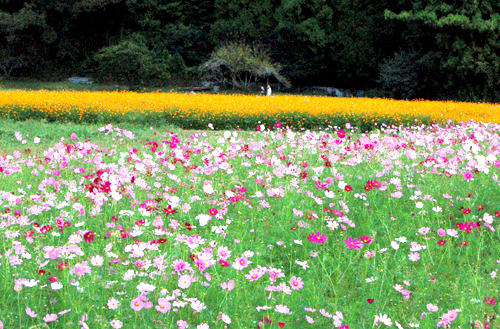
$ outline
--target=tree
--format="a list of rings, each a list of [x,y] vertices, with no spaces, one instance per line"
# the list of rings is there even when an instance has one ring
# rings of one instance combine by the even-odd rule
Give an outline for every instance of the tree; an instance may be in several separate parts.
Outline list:
[[[276,59],[279,58],[285,73],[292,81],[304,84],[313,82],[318,84],[318,77],[326,75],[330,77],[334,64],[332,60],[332,42],[335,34],[334,25],[335,20],[333,6],[330,1],[324,0],[283,0],[276,10],[276,19],[277,23],[274,33],[276,43],[273,47]]]
[[[154,78],[166,79],[169,77],[168,66],[163,62],[156,59],[154,53],[150,51],[140,37],[136,36],[109,47],[102,48],[94,57],[99,65],[97,79],[103,81],[103,80],[114,81],[127,84],[132,89],[136,89],[144,84],[144,80]]]
[[[10,55],[9,53],[3,50],[0,50],[0,69],[7,78],[11,76],[12,71],[23,67],[27,64],[26,63],[23,57]]]
[[[411,99],[416,97],[418,93],[418,88],[420,87],[418,69],[419,71],[419,57],[417,53],[399,52],[400,53],[395,53],[393,58],[387,59],[380,65],[380,74],[379,81],[383,89],[388,91],[391,93],[391,97],[398,99]]]
[[[273,63],[267,53],[260,48],[251,46],[241,43],[228,43],[227,45],[217,48],[211,55],[210,59],[201,65],[200,69],[204,76],[219,83],[224,83],[229,81],[233,88],[247,88],[262,79],[268,79],[272,77],[286,86],[290,85],[287,79],[280,74],[280,65]]]
[[[367,0],[337,0],[334,9],[334,32],[332,36],[331,47],[331,58],[335,65],[335,75],[338,81],[337,83],[345,88],[356,88],[361,89],[374,87],[379,71],[379,66],[385,58],[391,56],[400,49],[402,41],[402,35],[405,31],[399,27],[405,24],[395,21],[385,20],[384,11],[389,5],[393,6],[396,1],[392,0],[381,0],[377,1]]]
[[[277,0],[216,0],[214,4],[215,20],[211,26],[210,33],[214,43],[224,44],[230,42],[237,42],[251,43],[256,42],[260,44],[266,43],[277,24],[275,12],[279,4]]]
[[[7,49],[14,57],[23,57],[30,70],[28,74],[48,77],[58,70],[62,76],[83,71],[85,62],[99,49],[117,44],[123,40],[125,36],[135,33],[141,33],[154,42],[148,42],[148,48],[156,53],[163,49],[171,56],[179,53],[183,62],[193,66],[198,65],[209,56],[211,45],[208,41],[209,30],[213,19],[214,0],[42,0],[9,0],[0,2],[0,49]]]
[[[398,13],[387,10],[384,15],[389,19],[398,20],[410,23],[415,23],[430,27],[434,37],[434,44],[426,46],[439,51],[442,59],[439,67],[447,72],[449,79],[449,85],[458,89],[463,85],[478,96],[481,92],[484,100],[492,100],[496,98],[498,93],[498,85],[500,81],[500,23],[500,2],[491,0],[475,1],[457,0],[446,3],[435,0],[421,1],[413,0],[411,10],[404,10]]]

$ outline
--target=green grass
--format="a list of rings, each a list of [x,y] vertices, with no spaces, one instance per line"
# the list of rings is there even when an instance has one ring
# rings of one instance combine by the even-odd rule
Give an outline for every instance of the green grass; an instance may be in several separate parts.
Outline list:
[[[212,328],[224,328],[220,313],[227,314],[233,321],[227,328],[255,328],[267,316],[273,321],[262,328],[279,328],[282,322],[286,328],[332,328],[332,319],[319,314],[322,308],[331,314],[342,311],[344,324],[352,328],[372,328],[374,315],[385,314],[403,327],[435,328],[442,315],[450,310],[461,309],[451,327],[469,328],[471,320],[484,322],[484,315],[499,314],[498,306],[484,302],[487,297],[499,299],[498,284],[491,274],[499,268],[500,236],[495,211],[500,211],[500,191],[494,175],[499,173],[493,162],[487,162],[488,172],[474,172],[475,165],[459,160],[453,168],[454,156],[476,156],[461,137],[479,131],[484,137],[476,153],[487,157],[488,151],[498,157],[496,126],[484,127],[476,126],[399,130],[397,140],[391,130],[374,137],[347,130],[348,138],[339,146],[336,131],[316,131],[301,133],[282,131],[287,138],[276,139],[275,132],[239,131],[237,137],[224,136],[224,131],[187,131],[174,127],[118,126],[134,133],[135,139],[121,138],[116,131],[106,136],[97,125],[60,124],[31,121],[0,121],[0,154],[14,155],[10,158],[1,157],[0,213],[4,224],[0,226],[0,286],[4,292],[0,297],[0,319],[6,328],[42,328],[44,315],[72,309],[46,325],[51,328],[75,327],[85,314],[89,328],[109,328],[112,319],[122,320],[125,328],[177,328],[177,321],[186,320],[192,329],[205,322]],[[164,288],[169,296],[178,288],[178,276],[172,273],[172,262],[181,258],[195,268],[192,274],[198,279],[177,298],[197,298],[207,307],[199,314],[188,304],[164,315],[154,309],[132,310],[130,302],[139,296],[137,286],[142,282],[156,286],[146,297],[156,306]],[[48,261],[41,276],[39,263],[46,261],[46,248],[69,246],[69,236],[82,235],[87,231],[95,232],[95,241],[78,243],[83,254]],[[218,246],[227,246],[232,253],[228,261],[230,265],[247,251],[253,252],[252,263],[242,271],[220,265],[217,255]],[[202,273],[189,257],[211,247],[216,263]],[[271,282],[269,272],[253,283],[244,276],[259,266],[281,270],[284,275]],[[478,222],[486,213],[493,215],[495,232],[482,225],[467,232],[458,228],[456,222]],[[79,277],[73,271],[78,264],[97,255],[105,257],[103,266],[90,265],[92,272]],[[161,238],[168,240],[155,250],[142,249],[145,254],[133,257],[129,246]],[[147,269],[134,265],[137,260],[154,262],[160,257],[167,261],[169,268],[157,276],[153,267]],[[106,192],[89,194],[89,184],[100,186],[106,182],[114,184],[121,198],[116,200]],[[145,221],[142,235],[123,239],[112,224],[132,230],[141,219]],[[446,147],[455,152],[446,154],[448,160],[434,172],[422,162],[429,157],[437,159]],[[289,286],[293,276],[302,278],[305,286],[299,290],[268,292],[270,286]],[[16,244],[18,240],[32,257],[23,258],[23,265],[10,265]],[[49,233],[35,233],[31,244],[22,233],[34,229],[33,222],[55,226]],[[350,237],[360,239],[364,234],[374,240],[360,249],[348,249],[344,241]],[[206,241],[191,249],[178,239],[178,234],[198,235]],[[156,236],[152,222],[161,218],[171,235]],[[14,291],[18,279],[39,279],[37,286]],[[411,242],[424,246],[417,262],[409,259]],[[196,216],[208,213],[215,208],[222,218],[213,217],[205,227]],[[156,199],[159,209],[141,214],[140,205]],[[328,238],[322,245],[308,241],[308,237],[318,231]],[[64,287],[57,291],[52,290],[49,277],[57,277]],[[56,221],[57,216],[72,224],[58,233]],[[112,296],[121,302],[118,310],[110,310],[107,303]],[[457,230],[457,237],[438,235],[438,229]],[[236,281],[234,291],[222,290],[221,282]],[[344,226],[331,231],[326,225],[330,218]],[[273,311],[280,304],[290,307],[291,315]],[[324,183],[331,180],[332,197],[315,180]],[[124,281],[128,269],[145,274]],[[411,292],[408,301],[395,288],[396,284]],[[74,153],[89,138],[88,152]],[[29,317],[25,310],[28,306],[39,315],[36,319]],[[169,204],[178,212],[167,216],[163,211]],[[25,227],[16,222],[25,215],[31,223]],[[57,261],[66,260],[70,268],[59,270]],[[211,226],[226,226],[225,234],[216,233]],[[367,190],[368,181],[375,181],[383,185]],[[438,305],[440,311],[432,312],[426,308],[428,304]],[[23,144],[14,137],[17,130],[27,142]],[[180,226],[170,231],[170,219],[176,220]],[[450,143],[432,144],[439,136]],[[473,172],[473,180],[465,180],[464,172]],[[374,150],[365,150],[364,143],[377,145]],[[111,243],[115,257],[104,250]],[[427,226],[431,231],[424,235],[418,231]],[[306,270],[295,261],[308,261]],[[346,218],[341,218],[330,210],[341,211]],[[125,210],[134,211],[131,217],[119,212]],[[116,257],[121,258],[121,264],[108,262]],[[353,150],[355,140],[360,140],[359,150]],[[272,309],[258,311],[256,307],[265,305]],[[79,204],[85,208],[85,216],[77,209]],[[186,203],[192,208],[187,213],[182,210]],[[34,136],[42,139],[37,145],[33,141]],[[353,188],[346,192],[342,182]],[[374,251],[374,257],[366,257],[368,251]],[[244,197],[232,199],[240,191]],[[398,191],[404,195],[400,198],[393,194]],[[51,185],[52,177],[60,186]],[[331,162],[330,168],[321,155]],[[462,208],[472,209],[469,215]],[[398,239],[399,248],[392,247]]]

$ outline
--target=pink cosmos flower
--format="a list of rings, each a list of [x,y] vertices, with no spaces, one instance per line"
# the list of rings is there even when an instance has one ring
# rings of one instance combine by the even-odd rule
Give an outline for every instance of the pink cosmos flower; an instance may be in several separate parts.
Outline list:
[[[33,318],[36,318],[37,316],[37,315],[34,311],[29,308],[25,308],[27,309],[25,310],[27,315]]]
[[[52,322],[56,321],[58,317],[57,314],[47,314],[43,319],[44,321],[48,323],[48,322]]]
[[[391,195],[392,197],[400,199],[398,198],[401,198],[403,195],[403,193],[399,191],[395,191],[397,192],[391,193]]]
[[[227,248],[229,247],[221,246],[218,249],[218,254],[220,258],[226,260],[231,256],[231,251]]]
[[[418,261],[420,258],[420,254],[417,252],[413,252],[409,254],[409,259],[414,262]]]
[[[232,322],[231,318],[227,315],[223,313],[221,314],[220,315],[221,319],[224,323],[229,324]]]
[[[455,310],[449,310],[447,313],[442,316],[442,320],[445,321],[450,322],[456,319],[458,315],[457,311]]]
[[[90,274],[92,271],[91,267],[89,265],[88,267],[88,262],[86,261],[82,261],[80,264],[80,265],[82,268],[84,273],[86,274]]]
[[[111,320],[110,323],[111,327],[115,329],[121,329],[123,327],[123,323],[119,320],[115,319],[113,320]]]
[[[320,244],[326,242],[326,240],[329,238],[325,235],[320,235],[322,234],[318,231],[316,234],[312,234],[308,236],[308,240],[312,242],[312,243],[316,243]]]
[[[272,282],[276,282],[276,279],[280,277],[284,277],[285,275],[282,271],[281,269],[272,268],[272,267],[268,269],[268,273]]]
[[[439,310],[438,306],[431,304],[433,303],[428,303],[430,304],[427,304],[427,309],[432,312],[437,312]]]
[[[158,227],[156,228],[160,228],[162,227],[164,223],[162,219],[160,218],[156,218],[153,222],[153,226]]]
[[[257,269],[254,269],[250,270],[249,274],[246,274],[245,276],[250,282],[258,280],[261,277],[265,274],[265,271],[261,270],[256,268]]]
[[[72,138],[70,139],[77,139],[77,135],[74,133],[72,133],[70,137]]]
[[[246,257],[240,257],[235,260],[232,266],[237,270],[242,270],[247,267],[250,263]]]
[[[158,304],[160,305],[155,306],[156,310],[164,314],[168,312],[171,308],[171,304],[167,298],[159,298],[158,300]]]
[[[83,276],[84,275],[84,271],[82,267],[83,266],[77,265],[74,268],[74,273],[79,277]]]
[[[94,266],[102,266],[104,262],[104,259],[102,255],[98,255],[91,257],[91,264]]]
[[[334,316],[328,312],[324,309],[320,309],[320,311],[319,311],[324,317],[331,318]]]
[[[57,259],[59,256],[59,251],[55,248],[54,248],[48,252],[48,258],[53,259]]]
[[[186,289],[190,286],[192,282],[192,278],[191,275],[183,275],[179,277],[178,282],[178,286],[182,289]]]
[[[232,280],[227,281],[229,282],[223,282],[222,281],[221,286],[223,290],[227,290],[229,291],[233,290],[235,286],[235,282]]]
[[[195,262],[196,267],[198,267],[201,272],[202,272],[207,269],[206,262],[204,260],[198,259]]]
[[[304,317],[306,317],[306,321],[311,324],[315,322],[314,319],[307,315]]]
[[[140,259],[136,261],[135,264],[136,267],[140,268],[144,267],[144,261]]]
[[[178,319],[177,324],[179,328],[180,329],[184,329],[188,327],[188,325],[187,321],[181,320],[179,320]]]
[[[144,302],[138,297],[138,298],[133,299],[130,304],[131,308],[136,311],[140,311],[144,306]]]
[[[358,241],[356,238],[348,237],[348,239],[343,241],[346,243],[346,247],[350,249],[360,249],[363,247],[363,243],[362,241]]]
[[[287,306],[280,304],[276,306],[274,310],[275,312],[285,314],[291,314],[290,310]]]
[[[110,310],[114,310],[118,309],[118,308],[120,304],[118,300],[113,297],[111,297],[108,301],[107,303],[108,307]]]
[[[179,273],[180,272],[184,270],[186,270],[190,268],[190,266],[188,263],[181,259],[176,259],[175,261],[174,259],[172,266],[173,266],[175,271]]]
[[[65,310],[64,310],[58,313],[58,315],[62,316],[63,315],[70,312],[71,310],[72,309],[67,309]]]
[[[290,280],[290,285],[291,289],[298,290],[302,289],[304,285],[304,284],[301,278],[299,277],[293,276]]]

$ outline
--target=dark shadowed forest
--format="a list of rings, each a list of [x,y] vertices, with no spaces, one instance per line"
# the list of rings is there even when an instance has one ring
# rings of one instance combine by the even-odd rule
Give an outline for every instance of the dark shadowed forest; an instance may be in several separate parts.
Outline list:
[[[54,81],[75,76],[89,77],[101,83],[120,83],[131,86],[186,85],[190,83],[211,82],[229,88],[253,88],[267,82],[278,83],[285,89],[312,86],[323,86],[355,90],[370,90],[384,97],[464,100],[469,101],[498,101],[500,72],[499,50],[500,46],[500,2],[491,0],[475,1],[393,0],[172,0],[0,0],[0,74],[5,79],[22,77],[47,81]]]

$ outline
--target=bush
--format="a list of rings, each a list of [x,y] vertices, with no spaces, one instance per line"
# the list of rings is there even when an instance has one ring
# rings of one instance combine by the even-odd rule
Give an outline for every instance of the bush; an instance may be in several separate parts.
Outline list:
[[[145,43],[138,37],[122,41],[116,45],[103,48],[93,57],[98,65],[95,78],[100,82],[107,82],[111,81],[128,85],[131,90],[135,90],[144,85],[147,80],[165,81],[170,78],[170,72],[169,63],[163,59],[158,59],[155,53],[149,50]]]
[[[200,71],[206,80],[215,82],[221,84],[228,82],[233,88],[247,89],[261,80],[272,78],[288,87],[291,85],[286,78],[280,74],[281,66],[272,62],[268,54],[262,49],[241,43],[230,43],[213,51],[209,60],[204,63],[199,67]]]

